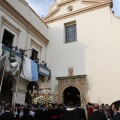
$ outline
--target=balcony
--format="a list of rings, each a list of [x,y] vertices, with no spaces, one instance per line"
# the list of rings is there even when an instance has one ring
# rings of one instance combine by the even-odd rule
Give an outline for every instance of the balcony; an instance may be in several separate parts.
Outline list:
[[[39,69],[37,70],[39,70],[38,73],[40,75],[44,77],[46,77],[50,78],[50,69],[46,67],[41,64],[38,64]],[[22,59],[21,59],[23,55],[20,53],[16,51],[15,50],[16,60],[20,62],[21,62]],[[6,54],[9,54],[11,50],[12,49],[6,46]]]

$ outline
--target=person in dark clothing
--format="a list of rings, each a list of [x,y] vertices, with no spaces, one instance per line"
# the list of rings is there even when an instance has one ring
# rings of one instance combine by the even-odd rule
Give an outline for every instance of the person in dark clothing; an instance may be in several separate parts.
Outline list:
[[[77,104],[76,112],[77,110],[78,120],[86,120],[85,110],[80,107],[80,102],[77,102],[76,106]]]
[[[99,105],[96,103],[95,102],[92,106],[93,112],[88,118],[88,120],[107,120],[106,116],[99,111]]]
[[[112,120],[120,120],[120,100],[118,101],[116,101],[112,103],[112,110],[114,111],[114,115]]]
[[[2,102],[0,106],[0,116],[3,112],[4,114],[4,111],[5,101],[2,101]]]
[[[49,113],[47,108],[46,108],[45,104],[43,104],[40,109],[39,112],[40,120],[49,120],[50,116],[49,118]]]
[[[111,112],[110,107],[107,103],[105,106],[106,106],[106,112],[109,120],[110,119],[113,118],[111,116]]]
[[[51,109],[49,109],[50,115],[51,120],[57,120],[58,118],[58,113],[57,104],[53,104],[52,106],[54,107]]]
[[[6,104],[4,107],[4,114],[3,112],[0,116],[0,120],[15,120],[15,118],[13,114],[10,110],[11,105],[10,104]]]
[[[63,113],[64,109],[62,104],[59,104],[57,109],[58,113],[58,120],[62,120],[63,116]]]
[[[93,103],[88,103],[87,106],[88,116],[89,116],[93,113],[92,104]]]
[[[106,116],[107,120],[108,118],[108,117],[104,103],[103,102],[100,106],[99,111]]]
[[[77,115],[76,108],[75,110],[73,102],[69,102],[68,107],[64,112],[63,115],[63,120],[78,120]]]
[[[26,106],[20,114],[20,120],[35,120],[33,115],[30,114],[35,114],[31,111],[29,111],[29,110]]]

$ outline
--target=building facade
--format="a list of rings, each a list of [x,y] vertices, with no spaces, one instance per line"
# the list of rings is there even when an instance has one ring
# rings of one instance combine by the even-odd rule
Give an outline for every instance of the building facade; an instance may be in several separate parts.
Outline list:
[[[49,41],[47,37],[48,26],[44,23],[40,17],[38,17],[36,13],[29,7],[28,3],[23,0],[1,0],[0,3],[0,42],[10,48],[15,47],[19,48],[18,49],[18,52],[24,52],[23,54],[29,58],[33,60],[37,60],[39,64],[43,61],[46,61],[46,55],[47,45]],[[24,79],[20,77],[19,81],[18,82],[18,88],[16,102],[22,104],[26,102],[30,102],[31,101],[31,97],[29,94],[29,89],[32,89],[33,84],[36,88],[37,89],[39,89],[40,82],[42,82],[44,75],[41,75],[41,73],[39,70],[39,81],[35,82],[31,82]],[[0,101],[5,100],[3,101],[10,102],[14,102],[15,98],[16,83],[17,77],[16,75],[15,77],[5,74],[5,78],[4,76],[2,91],[0,97]],[[1,70],[1,74],[2,76],[2,72]]]
[[[51,71],[52,75],[51,80],[51,85],[54,90],[54,86],[57,86],[58,90],[58,99],[60,103],[66,100],[64,96],[68,95],[68,99],[70,90],[67,95],[66,92],[67,88],[72,89],[72,87],[76,88],[79,92],[80,100],[82,99],[82,95],[85,97],[86,101],[102,103],[107,103],[109,104],[118,99],[120,99],[120,95],[116,94],[119,90],[120,80],[119,82],[120,76],[119,77],[120,69],[119,63],[120,57],[119,52],[120,40],[120,33],[119,35],[120,28],[120,18],[116,17],[113,13],[111,9],[112,5],[112,0],[56,0],[56,3],[50,8],[50,12],[46,18],[44,19],[45,23],[49,26],[48,33],[48,37],[50,41],[47,48],[47,61],[50,66]]]

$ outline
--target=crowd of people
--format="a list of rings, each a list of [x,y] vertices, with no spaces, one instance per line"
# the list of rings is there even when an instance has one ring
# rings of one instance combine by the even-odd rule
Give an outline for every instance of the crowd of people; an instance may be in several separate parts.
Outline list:
[[[101,104],[99,107],[99,104],[95,103],[93,104],[89,103],[88,112],[88,120],[120,120],[120,100],[113,102],[110,106],[107,104]]]
[[[77,102],[74,106],[74,104],[71,100],[66,106],[62,104],[53,104],[53,106],[52,108],[48,108],[44,105],[46,104],[40,105],[27,104],[23,105],[17,104],[14,106],[12,104],[6,103],[3,100],[2,103],[0,105],[0,120],[120,120],[120,100],[113,102],[110,106],[107,104],[101,104],[99,107],[99,104],[95,103],[88,103],[86,106],[86,108],[81,108],[80,102]]]

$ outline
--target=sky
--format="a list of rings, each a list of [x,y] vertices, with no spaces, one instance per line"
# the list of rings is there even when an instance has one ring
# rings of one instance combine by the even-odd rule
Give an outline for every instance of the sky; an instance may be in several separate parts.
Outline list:
[[[34,11],[41,17],[43,17],[44,15],[44,17],[48,14],[48,10],[51,5],[56,1],[54,0],[26,0]],[[113,0],[113,6],[112,10],[114,11],[114,15],[118,17],[120,17],[120,0]]]
[[[113,9],[115,16],[120,17],[120,0],[113,0]]]
[[[48,14],[49,8],[55,1],[56,0],[26,0],[30,6],[40,17],[44,16],[44,17]]]

